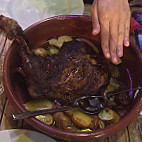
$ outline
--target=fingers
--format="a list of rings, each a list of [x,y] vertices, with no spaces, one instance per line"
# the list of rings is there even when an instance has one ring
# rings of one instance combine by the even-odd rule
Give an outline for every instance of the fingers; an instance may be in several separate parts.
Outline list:
[[[129,39],[130,25],[130,17],[129,15],[126,21],[124,32],[124,44],[126,47],[129,46]]]
[[[100,26],[98,18],[97,7],[97,3],[95,0],[91,8],[91,13],[92,19],[93,29],[92,33],[93,35],[97,35],[100,31]]]
[[[118,36],[118,22],[115,18],[114,20],[110,22],[110,39],[109,43],[110,47],[110,51],[111,61],[115,64],[118,62],[117,57],[117,50]]]
[[[125,22],[122,18],[119,23],[118,30],[118,38],[117,49],[116,53],[117,51],[117,56],[120,57],[124,56],[123,55],[123,48],[124,34],[124,28]]]
[[[129,5],[128,1],[122,1],[124,2],[123,5],[125,5],[125,12],[126,10],[125,15],[125,23],[124,36],[124,44],[125,46],[129,46],[129,40],[130,26],[130,20],[131,14]]]
[[[109,22],[103,22],[105,23],[101,23],[101,46],[105,57],[108,59],[110,58],[109,44]]]

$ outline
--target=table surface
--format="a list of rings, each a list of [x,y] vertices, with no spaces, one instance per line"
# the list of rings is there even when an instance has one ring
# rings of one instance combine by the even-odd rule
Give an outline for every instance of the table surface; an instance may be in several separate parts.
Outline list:
[[[28,129],[36,131],[33,127],[28,124],[23,120],[15,120],[17,121],[12,120],[12,114],[16,113],[15,110],[6,97],[5,93],[4,92],[1,96],[0,94],[0,130],[11,129],[15,129],[13,128],[20,129]],[[130,123],[128,127],[119,132],[118,133],[106,138],[97,140],[92,140],[88,142],[142,142],[142,116],[138,116],[132,123]],[[84,13],[85,15],[89,15],[90,5],[87,5],[86,3]],[[57,140],[57,141],[61,142],[65,142],[62,140]],[[137,10],[141,10],[142,12],[142,8],[137,9]],[[134,6],[132,9],[133,10],[135,10]]]

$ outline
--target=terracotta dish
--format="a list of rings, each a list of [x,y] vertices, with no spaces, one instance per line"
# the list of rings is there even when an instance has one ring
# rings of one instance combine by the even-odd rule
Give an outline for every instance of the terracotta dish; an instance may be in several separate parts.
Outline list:
[[[53,17],[36,23],[31,26],[24,31],[30,43],[31,47],[36,48],[43,44],[49,39],[62,35],[71,35],[77,37],[82,37],[91,40],[96,46],[100,47],[100,40],[99,36],[92,36],[92,25],[91,18],[86,16],[56,16],[58,17]],[[139,114],[142,109],[142,90],[140,90],[135,100],[133,105],[131,105],[129,111],[116,123],[103,129],[97,130],[90,132],[72,132],[55,128],[56,127],[50,127],[39,121],[35,118],[31,118],[25,119],[25,121],[40,131],[51,136],[62,139],[68,140],[85,141],[93,139],[103,138],[111,135],[123,129],[131,123]],[[3,78],[5,91],[7,96],[9,100],[18,112],[26,112],[25,108],[23,104],[28,101],[29,97],[28,96],[24,84],[23,86],[22,78],[16,75],[14,71],[21,63],[20,57],[18,53],[19,51],[16,43],[14,43],[7,53],[5,59],[3,70]],[[136,45],[130,40],[130,47],[124,49],[124,56],[122,60],[122,65],[123,63],[128,71],[130,79],[130,85],[133,87],[142,86],[142,56],[140,51]],[[17,81],[20,82],[21,83],[17,83]]]

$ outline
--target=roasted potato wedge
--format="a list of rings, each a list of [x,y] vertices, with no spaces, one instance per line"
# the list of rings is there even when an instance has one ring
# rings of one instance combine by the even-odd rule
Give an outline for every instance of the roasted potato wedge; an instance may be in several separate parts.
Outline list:
[[[46,57],[48,54],[49,56],[49,51],[43,48],[38,48],[32,51],[37,55],[41,55],[39,56]]]
[[[50,54],[50,55],[57,54],[59,52],[59,48],[58,50],[57,48],[53,46],[49,46],[48,49],[48,50]]]
[[[34,117],[36,118],[42,122],[43,122],[48,125],[51,125],[53,122],[53,118],[51,114],[47,114],[45,115],[41,115]]]
[[[62,35],[64,36],[59,36],[58,39],[56,39],[54,38],[49,40],[49,44],[53,46],[55,46],[59,48],[61,48],[61,46],[62,46],[64,42],[68,42],[73,40],[70,36]]]
[[[109,123],[113,123],[117,122],[120,118],[120,117],[116,112],[109,108],[104,108],[98,115],[98,116],[101,120]]]
[[[80,128],[90,128],[88,127],[92,124],[91,123],[92,120],[90,115],[84,113],[84,112],[77,110],[75,111],[74,111],[71,117],[72,121],[74,124],[76,126]]]
[[[28,102],[25,104],[25,108],[29,111],[34,111],[44,109],[52,109],[53,108],[53,104],[50,100],[46,99],[37,99],[39,100],[35,99],[37,100],[32,100]]]
[[[58,128],[68,130],[71,126],[72,128],[72,123],[70,118],[62,112],[58,112],[53,114],[53,118],[55,122],[55,126]]]

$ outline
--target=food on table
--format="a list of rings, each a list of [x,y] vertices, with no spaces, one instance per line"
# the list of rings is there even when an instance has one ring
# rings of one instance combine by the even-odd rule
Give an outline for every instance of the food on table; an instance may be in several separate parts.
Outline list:
[[[42,122],[48,125],[52,125],[54,121],[53,118],[54,117],[50,114],[44,114],[46,115],[41,115],[34,117],[36,118]]]
[[[72,120],[74,124],[80,128],[89,128],[89,127],[91,124],[91,116],[87,114],[82,112],[83,111],[74,111],[72,116],[71,117]]]
[[[118,57],[117,59],[118,61],[117,65],[121,64],[122,62],[121,58]]]
[[[25,108],[29,111],[34,111],[44,109],[51,109],[55,106],[54,105],[49,99],[40,99],[36,100],[33,100],[29,101],[25,104]]]
[[[72,127],[73,124],[70,117],[69,117],[62,112],[56,112],[58,113],[54,113],[53,116],[55,122],[55,126],[58,128],[67,130],[68,128]]]
[[[76,110],[76,112],[75,110],[71,116],[72,121],[74,125],[80,128],[87,128],[96,129],[98,126],[98,122],[99,120],[97,116],[95,115],[92,116],[83,112],[79,110]]]
[[[105,58],[101,55],[99,55],[89,46],[85,43],[81,41],[78,41],[74,39],[74,40],[67,42],[64,43],[60,49],[58,53],[48,56],[45,58],[39,55],[35,55],[34,53],[27,48],[21,48],[20,54],[23,62],[23,66],[21,68],[23,69],[22,74],[24,71],[26,81],[29,88],[32,88],[32,92],[35,92],[30,95],[34,98],[39,98],[41,97],[55,99],[60,102],[63,103],[74,100],[79,97],[86,95],[90,95],[109,83],[109,79],[110,77],[107,62]],[[47,51],[49,47],[51,49],[50,44],[47,48]]]
[[[105,127],[105,123],[101,120],[99,118],[99,120],[98,124],[100,129],[104,129]]]
[[[122,61],[120,59],[119,65],[113,65],[106,60],[99,51],[97,47],[92,44],[92,42],[87,39],[83,38],[64,35],[48,40],[45,44],[36,49],[30,50],[28,45],[28,41],[18,23],[12,19],[5,17],[2,14],[0,17],[0,28],[2,32],[4,32],[9,40],[16,40],[19,44],[20,50],[20,54],[23,64],[19,67],[22,69],[16,71],[21,71],[21,75],[23,75],[27,83],[27,89],[30,95],[34,98],[39,98],[36,100],[32,99],[25,104],[25,108],[29,111],[44,109],[49,109],[58,107],[62,107],[56,103],[55,105],[55,100],[64,103],[74,100],[87,95],[105,95],[100,101],[97,97],[93,100],[87,100],[90,102],[90,106],[92,102],[97,102],[98,106],[104,106],[94,115],[88,113],[88,114],[78,108],[67,111],[50,114],[36,116],[37,119],[48,125],[62,129],[74,131],[93,131],[97,129],[102,129],[111,124],[119,121],[122,110],[129,106],[132,101],[132,96],[127,93],[122,93],[115,95],[109,95],[112,93],[121,90],[125,90],[126,86],[119,80],[121,76],[119,66]],[[126,75],[125,78],[126,81]]]
[[[119,114],[114,110],[112,108],[114,107],[119,108],[120,103],[119,103],[122,98],[124,101],[123,104],[127,104],[127,105],[131,102],[126,100],[131,98],[125,93],[124,98],[123,99],[121,94],[116,95],[118,96],[109,96],[109,92],[114,92],[119,90],[123,90],[125,89],[125,85],[121,83],[121,82],[117,80],[120,76],[120,72],[118,68],[118,65],[113,65],[113,64],[106,61],[95,52],[85,43],[82,44],[82,41],[77,41],[77,39],[72,37],[72,40],[64,43],[63,44],[60,48],[55,45],[53,41],[55,40],[55,38],[48,41],[43,45],[40,46],[40,48],[43,48],[49,52],[49,53],[45,58],[49,59],[52,58],[52,63],[54,62],[53,60],[55,59],[55,63],[54,64],[57,70],[58,65],[61,65],[60,69],[65,69],[61,73],[59,72],[61,76],[60,86],[56,86],[57,88],[61,88],[60,87],[64,90],[69,91],[77,95],[80,90],[81,93],[81,89],[75,90],[75,93],[74,90],[76,84],[76,87],[83,87],[81,86],[77,86],[76,82],[73,81],[80,75],[73,74],[76,71],[80,71],[79,67],[77,66],[76,62],[82,63],[81,62],[86,65],[85,62],[86,61],[94,67],[99,65],[100,64],[106,64],[101,68],[105,70],[100,70],[102,75],[102,80],[100,80],[100,83],[103,79],[104,83],[102,86],[103,89],[105,94],[106,94],[107,100],[103,100],[101,99],[102,102],[97,98],[85,100],[85,99],[79,103],[84,103],[85,108],[86,106],[87,108],[86,104],[90,103],[90,107],[92,105],[93,107],[93,101],[96,105],[97,106],[98,104],[101,108],[99,109],[95,107],[96,114],[95,115],[87,114],[84,112],[79,108],[74,108],[70,110],[63,112],[59,112],[52,114],[53,118],[53,122],[50,125],[54,126],[58,128],[77,132],[78,131],[82,132],[95,130],[100,128],[101,129],[102,129],[109,125],[117,122],[120,118]],[[64,91],[57,89],[58,90],[53,93],[55,93],[59,96],[56,96],[56,100],[62,100],[61,95],[60,97],[61,93],[64,97],[67,95],[63,95]],[[76,98],[64,98],[63,102],[69,102],[66,99],[70,101],[75,99]],[[35,117],[43,122],[42,117],[45,118],[43,115],[40,120],[39,116]],[[35,92],[30,91],[30,95],[34,96]],[[68,64],[68,68],[61,66],[62,63],[66,65],[67,66]],[[86,53],[87,51],[87,56],[85,56],[85,61],[81,58],[83,58]],[[51,52],[51,48],[55,49],[55,51]],[[89,95],[88,92],[85,92],[84,95]],[[88,67],[86,72],[86,74],[89,69],[90,66],[87,66]],[[95,54],[95,59],[92,54],[92,53]],[[75,71],[73,69],[77,67],[76,66],[78,67]],[[55,108],[57,104],[53,104]],[[86,109],[91,109],[93,108],[89,107]],[[88,46],[85,48],[84,44]],[[68,55],[70,55],[70,58],[68,58]],[[70,62],[66,62],[67,59]],[[104,81],[104,77],[106,80],[108,81]],[[81,52],[82,52],[83,49],[83,56]],[[72,74],[69,76],[68,73]],[[53,69],[54,67],[50,65]],[[90,54],[88,57],[88,53]],[[84,89],[85,85],[83,85]],[[98,111],[96,111],[96,109],[98,109]],[[58,37],[56,40],[59,39]],[[60,59],[60,61],[57,60]],[[62,74],[64,72],[63,76]],[[82,46],[79,45],[81,44]],[[76,57],[78,56],[79,58]],[[89,58],[92,57],[94,58]],[[99,88],[98,90],[102,87]],[[77,98],[79,97],[78,95]],[[45,122],[46,124],[46,119]]]
[[[111,77],[110,82],[106,89],[105,88],[105,93],[111,92],[119,88],[120,86],[120,85],[117,81],[116,79],[112,78]]]
[[[45,57],[51,53],[47,50],[43,48],[38,48],[32,51],[37,55],[42,55],[40,56]]]
[[[98,115],[98,116],[101,120],[106,122],[111,123],[117,122],[120,118],[120,117],[116,112],[109,108],[104,108]]]
[[[57,54],[58,54],[59,50],[58,48],[57,50],[57,48],[53,46],[49,46],[48,49],[48,50],[50,54],[50,55]]]
[[[52,46],[57,46],[55,47],[61,48],[61,46],[62,46],[64,42],[68,42],[73,40],[72,37],[64,35],[63,36],[59,36],[58,39],[56,39],[54,38],[49,40],[49,44]]]
[[[37,100],[32,100],[28,102],[25,104],[25,108],[29,111],[33,111],[47,109],[51,109],[55,106],[54,105],[50,100],[46,99],[39,99]],[[50,125],[54,122],[53,117],[51,114],[44,114],[46,115],[42,115],[36,116],[34,117],[48,125]]]
[[[71,117],[75,111],[81,111],[80,108],[73,108],[64,112],[65,114]]]

